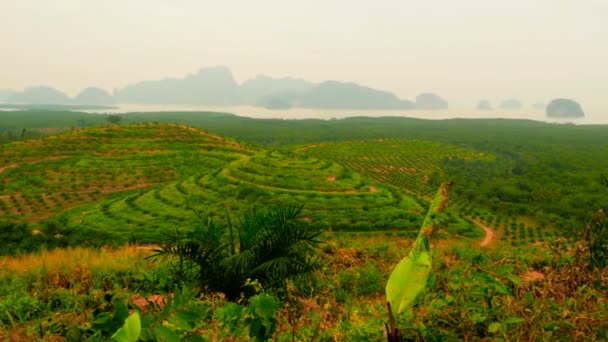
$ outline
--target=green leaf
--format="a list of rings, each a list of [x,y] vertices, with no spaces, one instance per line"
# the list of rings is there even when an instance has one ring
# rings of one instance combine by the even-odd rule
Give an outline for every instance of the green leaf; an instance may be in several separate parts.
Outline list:
[[[471,320],[476,324],[485,322],[487,318],[487,316],[480,313],[475,313],[471,315]]]
[[[506,319],[502,322],[505,324],[516,324],[524,322],[524,319],[517,317],[511,317]]]
[[[257,295],[250,298],[250,305],[251,311],[257,316],[266,319],[274,317],[278,311],[280,305],[278,299],[275,297],[266,293],[262,293],[264,294]]]
[[[159,340],[167,342],[180,342],[181,340],[179,334],[178,334],[167,327],[163,325],[158,325],[160,326],[156,327],[154,331]]]
[[[517,285],[521,285],[523,283],[521,279],[521,278],[518,277],[512,274],[508,274],[504,275],[506,279],[507,279],[513,283]]]
[[[238,328],[238,323],[241,319],[243,315],[243,311],[244,307],[238,304],[230,302],[226,302],[223,306],[217,310],[216,315],[217,320],[221,327],[230,327],[231,332],[235,332]]]
[[[496,322],[494,322],[489,325],[488,330],[489,333],[494,333],[498,332],[501,328],[502,327],[500,323]]]
[[[447,203],[447,187],[451,185],[445,182],[439,189],[430,206],[415,243],[414,247],[407,256],[400,261],[391,274],[387,282],[385,292],[387,301],[390,305],[391,311],[391,315],[395,317],[412,306],[416,297],[423,291],[427,284],[432,262],[430,247],[430,237],[437,222],[437,213],[441,212]]]
[[[399,314],[411,306],[417,295],[425,288],[431,264],[431,257],[429,252],[415,253],[411,252],[409,256],[401,260],[391,274],[386,286],[386,297],[395,315]]]
[[[498,294],[505,295],[510,295],[511,293],[509,289],[504,285],[500,283],[496,283],[495,286],[496,291]]]
[[[169,317],[168,321],[175,327],[179,329],[187,331],[191,331],[192,330],[192,326],[190,325],[188,321],[183,319],[177,315],[176,315]]]
[[[140,317],[138,312],[135,312],[126,319],[123,327],[118,330],[111,338],[116,341],[121,342],[136,342],[139,338],[141,331],[141,322]]]
[[[252,316],[247,319],[246,322],[249,327],[250,337],[254,337],[258,341],[267,341],[272,335],[276,329],[277,326],[275,317],[278,312],[280,305],[278,298],[266,293],[260,294],[250,298],[249,309]]]

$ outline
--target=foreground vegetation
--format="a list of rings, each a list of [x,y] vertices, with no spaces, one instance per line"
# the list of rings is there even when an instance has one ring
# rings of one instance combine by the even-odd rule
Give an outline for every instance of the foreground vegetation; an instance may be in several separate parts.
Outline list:
[[[248,340],[251,314],[242,303],[237,306],[220,295],[197,296],[198,291],[176,290],[167,265],[144,258],[151,252],[132,246],[119,249],[96,249],[78,248],[3,259],[0,290],[3,298],[0,311],[1,335],[13,341],[50,340],[106,340],[119,328],[128,314],[137,311],[154,326],[164,326],[182,338],[200,336],[199,340]],[[600,340],[608,338],[608,275],[605,271],[591,273],[576,251],[563,252],[547,244],[529,248],[525,253],[509,247],[486,250],[471,246],[473,240],[435,244],[432,269],[427,288],[415,302],[414,311],[399,323],[408,338],[433,340],[501,338],[507,340]],[[333,233],[324,237],[321,262],[325,266],[314,273],[315,281],[297,280],[289,283],[275,314],[276,330],[273,334],[278,340],[306,341],[385,340],[384,323],[388,321],[383,293],[387,277],[395,263],[406,254],[413,239],[379,233]]]

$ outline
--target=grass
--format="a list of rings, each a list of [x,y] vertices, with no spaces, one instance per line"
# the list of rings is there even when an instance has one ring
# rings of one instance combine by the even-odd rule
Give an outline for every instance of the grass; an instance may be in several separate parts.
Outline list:
[[[0,258],[0,277],[4,278],[16,276],[23,276],[29,274],[39,274],[44,273],[51,274],[59,272],[68,273],[80,269],[86,269],[90,272],[119,272],[132,268],[135,263],[140,261],[143,257],[150,253],[145,249],[134,245],[130,245],[119,248],[108,248],[70,247],[62,249],[42,250],[38,253],[15,256],[7,256]]]

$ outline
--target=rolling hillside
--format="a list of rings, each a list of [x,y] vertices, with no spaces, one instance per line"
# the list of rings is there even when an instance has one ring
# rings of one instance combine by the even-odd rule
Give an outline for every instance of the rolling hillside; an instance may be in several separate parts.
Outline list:
[[[210,173],[203,172],[152,190],[115,199],[73,210],[66,214],[70,225],[113,234],[117,237],[128,236],[143,242],[159,241],[164,233],[170,233],[179,228],[190,228],[196,219],[196,211],[225,223],[227,217],[259,205],[304,204],[305,221],[324,229],[364,231],[394,229],[415,231],[420,222],[420,214],[423,209],[417,202],[393,188],[368,181],[355,172],[332,162],[314,158],[304,158],[294,154],[286,154],[275,151],[263,151],[254,155],[236,160],[225,166]]]
[[[385,139],[363,140],[340,142],[312,144],[299,147],[297,151],[313,156],[321,157],[339,163],[373,179],[396,187],[411,194],[427,199],[435,193],[443,175],[441,163],[444,159],[451,159],[457,157],[465,160],[489,158],[487,154],[470,149],[462,148],[446,144],[422,140],[393,139]]]
[[[205,172],[219,168],[232,161],[253,153],[253,149],[244,146],[230,139],[217,136],[188,126],[169,124],[138,124],[126,126],[111,126],[71,131],[41,139],[28,140],[3,145],[0,151],[0,216],[9,220],[33,222],[53,216],[69,208],[106,199],[118,193],[147,188],[173,181],[191,174]]]

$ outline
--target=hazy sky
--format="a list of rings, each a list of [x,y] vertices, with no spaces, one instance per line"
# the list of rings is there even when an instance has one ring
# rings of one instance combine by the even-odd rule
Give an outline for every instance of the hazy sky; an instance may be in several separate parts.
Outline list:
[[[0,0],[0,88],[20,89],[35,85],[52,85],[72,96],[88,85],[96,85],[109,90],[142,80],[184,76],[203,67],[223,65],[231,68],[237,81],[241,82],[258,74],[301,77],[314,81],[330,79],[347,80],[391,91],[403,98],[412,99],[418,92],[435,91],[454,103],[474,105],[481,97],[493,100],[516,97],[529,103],[564,96],[580,99],[584,107],[605,108],[608,114],[608,1],[604,0],[333,0],[288,1],[282,0]]]

